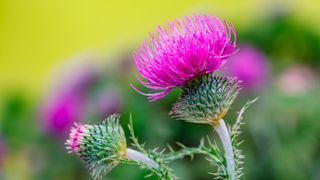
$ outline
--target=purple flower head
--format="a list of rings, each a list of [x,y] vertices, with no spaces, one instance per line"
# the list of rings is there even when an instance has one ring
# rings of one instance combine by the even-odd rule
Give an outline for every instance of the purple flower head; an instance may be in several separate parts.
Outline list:
[[[169,22],[163,27],[158,26],[156,33],[150,33],[151,39],[150,43],[145,41],[137,52],[134,53],[134,61],[139,72],[146,81],[141,80],[137,75],[137,78],[141,84],[150,89],[151,93],[143,93],[132,85],[132,88],[141,94],[147,96],[150,101],[154,101],[164,97],[172,88],[184,86],[189,81],[195,77],[213,73],[234,53],[236,44],[236,34],[233,26],[221,21],[217,18],[213,16],[199,15],[195,15],[191,17],[183,17],[181,21],[177,20]]]
[[[227,64],[225,66],[226,74],[230,76],[236,77],[240,80],[242,81],[242,86],[247,90],[256,90],[262,88],[265,83],[267,79],[268,73],[268,65],[265,57],[259,50],[255,48],[250,45],[243,45],[238,49],[240,49],[238,53],[231,57]]]
[[[42,129],[47,133],[55,136],[56,137],[62,137],[66,136],[69,129],[74,122],[81,120],[84,116],[83,110],[86,102],[88,98],[88,95],[92,87],[98,80],[99,74],[96,68],[91,64],[86,61],[82,63],[77,63],[69,62],[72,64],[63,64],[63,66],[58,69],[55,69],[55,73],[54,86],[50,88],[48,94],[41,103],[39,109],[39,123]]]
[[[81,97],[71,94],[67,95],[66,95],[59,97],[55,97],[49,100],[43,104],[40,110],[40,118],[42,122],[43,129],[47,132],[56,136],[65,136],[73,123],[74,122],[80,119],[82,115],[82,107],[83,101]]]

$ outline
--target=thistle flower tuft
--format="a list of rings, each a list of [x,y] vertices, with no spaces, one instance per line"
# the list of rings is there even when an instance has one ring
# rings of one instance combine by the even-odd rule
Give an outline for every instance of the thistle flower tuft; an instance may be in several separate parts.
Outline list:
[[[148,96],[149,101],[154,101],[164,97],[172,88],[184,86],[188,82],[194,78],[200,76],[213,73],[223,65],[227,58],[234,53],[236,44],[236,35],[233,26],[221,21],[217,18],[213,16],[199,15],[195,15],[191,17],[183,17],[181,21],[177,20],[169,22],[163,27],[158,26],[156,33],[151,33],[151,43],[145,41],[137,52],[133,55],[136,66],[144,81],[137,77],[141,84],[150,89],[151,93],[144,93],[140,91],[131,84],[132,88],[141,94]]]
[[[173,106],[170,114],[179,119],[195,123],[202,123],[217,124],[218,121],[224,117],[228,110],[230,106],[238,95],[240,89],[239,82],[236,78],[222,77],[211,74],[194,79],[186,84],[182,89],[182,93],[180,97],[177,101]]]
[[[126,149],[127,145],[123,129],[119,124],[119,115],[111,115],[104,121],[100,125],[75,124],[75,127],[72,129],[68,139],[66,141],[67,151],[68,149],[70,153],[74,153],[78,155],[82,161],[84,161],[90,171],[93,178],[98,179],[103,176],[119,163],[120,160],[123,159],[126,153]]]
[[[69,153],[75,152],[73,153],[78,153],[80,149],[80,144],[83,140],[85,133],[85,132],[87,129],[87,125],[79,124],[75,123],[75,127],[71,129],[71,134],[70,132],[69,138],[66,142],[67,148],[69,151]]]

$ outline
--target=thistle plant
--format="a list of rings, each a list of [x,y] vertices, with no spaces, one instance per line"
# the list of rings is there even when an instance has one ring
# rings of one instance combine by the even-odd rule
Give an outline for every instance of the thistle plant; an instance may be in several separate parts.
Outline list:
[[[132,143],[136,150],[127,147],[126,139],[122,128],[119,124],[119,116],[115,115],[109,117],[99,125],[93,125],[81,124],[72,129],[69,138],[66,142],[67,148],[70,152],[76,153],[87,165],[94,179],[99,179],[119,163],[136,164],[142,168],[150,170],[151,174],[157,175],[161,179],[178,179],[168,165],[172,161],[188,156],[192,157],[197,154],[204,154],[210,162],[218,167],[218,171],[213,173],[217,179],[225,179],[232,180],[239,179],[243,175],[242,170],[243,156],[238,146],[242,143],[238,141],[243,112],[256,100],[250,101],[240,110],[237,120],[232,127],[228,127],[223,119],[240,91],[240,82],[237,78],[220,76],[215,73],[235,51],[236,45],[236,34],[233,26],[224,22],[213,16],[197,15],[191,17],[187,17],[169,22],[163,27],[158,27],[156,33],[150,34],[151,38],[150,42],[145,41],[134,55],[135,64],[143,80],[137,76],[138,81],[150,90],[149,94],[142,92],[132,85],[130,86],[139,93],[148,97],[149,101],[155,101],[164,97],[174,88],[181,88],[181,94],[169,113],[174,118],[188,122],[206,124],[211,125],[219,137],[223,148],[223,152],[216,143],[208,138],[207,141],[201,140],[198,147],[187,147],[179,143],[181,150],[175,151],[169,146],[168,151],[147,150],[138,141],[134,134],[132,123],[129,127]]]
[[[213,126],[219,136],[224,149],[227,169],[226,178],[233,180],[237,178],[234,151],[229,131],[223,119],[232,103],[235,99],[240,89],[239,82],[236,78],[222,77],[213,74],[215,73],[235,51],[236,43],[236,34],[233,26],[225,22],[223,23],[217,18],[213,16],[197,15],[190,17],[184,17],[181,21],[177,20],[168,23],[162,27],[159,26],[156,33],[150,35],[151,39],[149,44],[145,41],[134,55],[134,59],[137,69],[144,80],[137,77],[141,84],[150,89],[151,93],[144,93],[131,85],[136,91],[143,95],[147,96],[150,101],[154,101],[164,97],[172,88],[178,87],[182,89],[180,97],[173,106],[170,113],[173,117],[194,123],[205,123]]]

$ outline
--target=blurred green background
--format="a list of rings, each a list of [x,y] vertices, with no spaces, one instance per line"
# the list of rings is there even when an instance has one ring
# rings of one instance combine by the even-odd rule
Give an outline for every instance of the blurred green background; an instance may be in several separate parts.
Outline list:
[[[122,115],[121,121],[126,131],[130,113],[132,114],[136,133],[141,141],[146,143],[148,148],[163,147],[169,144],[178,149],[174,142],[178,141],[190,146],[197,146],[202,137],[210,136],[215,137],[210,127],[177,121],[168,116],[169,111],[179,94],[179,90],[175,90],[162,100],[150,103],[143,97],[130,88],[129,84],[133,83],[141,89],[146,90],[138,84],[131,54],[156,26],[170,20],[197,13],[214,15],[233,23],[237,32],[238,54],[234,55],[221,72],[233,76],[237,76],[244,81],[242,91],[226,117],[226,121],[232,124],[240,108],[248,100],[259,96],[259,100],[245,114],[242,139],[246,140],[241,147],[245,155],[245,179],[320,179],[320,110],[319,82],[320,60],[320,2],[315,0],[304,1],[294,0],[273,1],[269,0],[217,1],[146,1],[117,1],[95,0],[91,1],[35,0],[0,0],[0,179],[9,180],[49,179],[56,180],[89,179],[88,172],[75,155],[69,155],[63,145],[72,122],[98,123],[109,114],[117,112]],[[215,171],[201,155],[192,161],[187,158],[170,165],[182,180],[213,179],[209,173]],[[130,165],[120,165],[103,179],[142,179],[148,173]]]

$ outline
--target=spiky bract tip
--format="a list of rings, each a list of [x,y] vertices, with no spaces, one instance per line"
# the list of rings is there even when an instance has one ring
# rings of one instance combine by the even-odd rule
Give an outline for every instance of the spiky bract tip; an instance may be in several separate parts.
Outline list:
[[[124,132],[119,122],[119,115],[111,115],[105,120],[101,123],[96,125],[77,125],[71,131],[69,139],[65,143],[70,153],[76,153],[80,158],[86,164],[89,169],[91,174],[94,179],[99,179],[103,176],[119,163],[120,160],[124,158],[126,151],[127,146]]]
[[[182,87],[182,93],[180,97],[177,101],[173,106],[171,112],[170,110],[170,115],[179,119],[195,123],[201,123],[216,124],[219,120],[223,118],[227,112],[230,106],[234,101],[238,94],[240,89],[239,82],[236,78],[224,77],[216,76],[212,74],[201,76],[192,80]]]

